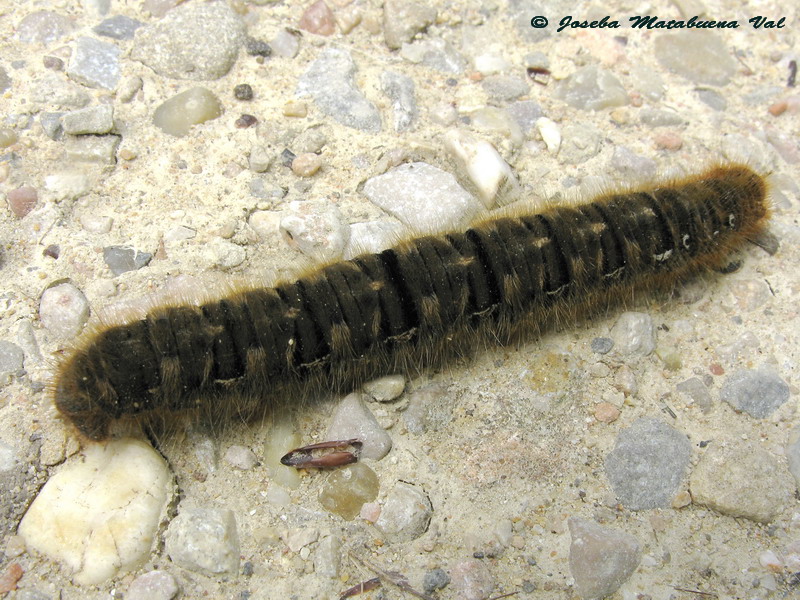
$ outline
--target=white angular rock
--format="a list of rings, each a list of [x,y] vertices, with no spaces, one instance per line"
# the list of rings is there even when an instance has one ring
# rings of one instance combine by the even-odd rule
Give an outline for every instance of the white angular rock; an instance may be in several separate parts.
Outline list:
[[[327,433],[327,439],[332,440],[360,439],[363,444],[361,456],[368,459],[379,460],[388,454],[392,446],[392,440],[388,433],[380,426],[375,417],[366,406],[362,399],[362,394],[354,393],[345,397],[336,408]]]
[[[75,574],[74,581],[81,585],[98,584],[124,571],[135,569],[147,560],[162,514],[172,490],[172,478],[166,462],[152,447],[141,441],[127,438],[87,447],[81,457],[76,457],[50,478],[28,510],[19,527],[19,533],[24,539],[27,547],[58,561]]]
[[[444,142],[447,149],[460,165],[474,185],[482,202],[486,208],[493,208],[497,202],[499,195],[507,203],[515,199],[519,192],[519,185],[515,176],[510,167],[491,144],[484,140],[478,140],[468,133],[458,130],[451,130],[445,134]]]

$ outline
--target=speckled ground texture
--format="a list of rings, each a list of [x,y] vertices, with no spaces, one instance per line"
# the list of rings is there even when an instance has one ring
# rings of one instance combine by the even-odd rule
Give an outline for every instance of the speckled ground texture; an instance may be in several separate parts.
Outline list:
[[[788,598],[800,595],[800,513],[795,476],[800,477],[797,404],[800,172],[800,94],[788,85],[798,42],[798,12],[794,2],[760,2],[757,10],[739,2],[611,3],[585,6],[575,20],[618,19],[621,28],[556,30],[570,3],[515,0],[441,2],[434,10],[402,0],[331,0],[316,20],[303,16],[311,3],[255,1],[214,4],[121,0],[0,2],[0,243],[0,474],[2,478],[0,590],[13,598],[333,598],[382,572],[392,575],[362,598],[412,597],[388,580],[401,581],[427,597],[485,599],[514,592],[516,598]],[[313,471],[285,490],[267,474],[271,422],[213,430],[182,424],[160,447],[174,479],[152,548],[133,569],[93,585],[78,585],[67,567],[26,546],[16,527],[41,486],[63,467],[81,461],[81,444],[53,408],[47,389],[56,360],[82,326],[121,306],[142,306],[239,284],[270,283],[370,244],[410,235],[407,224],[426,229],[463,227],[462,216],[513,201],[566,201],[632,181],[684,174],[723,160],[743,160],[770,176],[774,214],[764,246],[750,245],[734,258],[739,268],[654,297],[642,297],[518,348],[488,348],[472,360],[407,380],[403,395],[389,402],[365,403],[391,438],[392,450],[381,460],[364,460],[380,484],[377,499],[349,522],[327,511],[318,500],[330,474]],[[445,139],[456,129],[494,145],[519,182],[519,188],[483,201]],[[422,162],[455,176],[457,183],[421,211],[372,194],[375,176]],[[217,115],[176,138],[152,123],[155,110],[166,100],[197,85],[209,90],[222,106]],[[338,398],[311,403],[284,418],[300,443],[324,442]],[[737,20],[741,26],[687,39],[685,30],[630,29],[629,15]],[[197,566],[185,539],[195,524],[238,537],[238,553],[228,534],[224,568]],[[747,20],[760,14],[784,27],[754,29]],[[380,520],[405,502],[413,519]],[[546,14],[550,27],[534,30],[529,20]],[[215,18],[183,18],[198,8]],[[160,18],[174,29],[157,34]]]

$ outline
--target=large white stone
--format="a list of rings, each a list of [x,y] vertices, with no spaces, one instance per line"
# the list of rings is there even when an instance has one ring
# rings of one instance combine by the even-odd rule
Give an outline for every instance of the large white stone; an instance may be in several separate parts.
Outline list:
[[[172,491],[172,476],[164,459],[148,444],[134,439],[123,439],[88,447],[50,478],[34,501],[21,522],[19,532],[27,546],[59,562],[74,573],[74,582],[83,585],[98,584],[122,571],[132,570],[147,561],[164,508]]]

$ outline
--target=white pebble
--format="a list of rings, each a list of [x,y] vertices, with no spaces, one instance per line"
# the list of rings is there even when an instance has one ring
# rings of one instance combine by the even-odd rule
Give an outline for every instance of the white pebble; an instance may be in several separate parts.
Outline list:
[[[42,324],[52,334],[61,339],[71,339],[81,332],[89,317],[89,303],[83,293],[76,287],[70,283],[63,283],[46,289],[41,296],[39,313]]]
[[[389,402],[399,397],[404,391],[406,382],[404,376],[400,375],[389,375],[366,383],[363,387],[364,392],[378,402]]]
[[[324,261],[337,259],[341,257],[349,237],[349,227],[343,223],[339,209],[332,205],[325,206],[309,201],[292,201],[289,206],[290,212],[280,220],[280,230],[289,244],[310,257]]]
[[[546,117],[541,117],[536,120],[536,125],[539,132],[548,149],[551,154],[557,154],[560,148],[562,139],[559,127],[554,121]]]
[[[379,460],[388,454],[392,446],[392,440],[388,433],[380,426],[375,417],[362,401],[362,394],[354,393],[345,397],[335,409],[327,434],[327,439],[334,440],[359,439],[363,444],[361,456],[368,459]]]
[[[477,140],[468,133],[458,130],[451,130],[445,134],[445,146],[451,154],[460,164],[476,188],[479,196],[486,208],[492,208],[496,203],[499,194],[507,203],[514,200],[519,190],[519,185],[511,169],[492,145],[484,140]]]
[[[256,455],[247,447],[240,445],[232,445],[227,450],[224,457],[226,461],[233,467],[243,470],[248,470],[254,467],[258,462]]]

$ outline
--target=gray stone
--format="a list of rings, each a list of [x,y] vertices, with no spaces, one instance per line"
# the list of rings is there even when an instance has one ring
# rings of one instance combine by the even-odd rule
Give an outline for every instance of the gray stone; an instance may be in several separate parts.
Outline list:
[[[73,31],[74,27],[72,20],[68,17],[48,10],[40,10],[28,14],[21,20],[16,29],[18,39],[23,42],[28,43],[35,43],[48,44],[60,38]]]
[[[712,442],[691,474],[690,487],[693,501],[732,517],[742,517],[761,523],[770,523],[791,503],[794,489],[791,475],[785,466],[780,463],[777,458],[753,442],[738,439],[726,444]]]
[[[616,146],[611,161],[613,167],[621,174],[627,178],[632,178],[635,180],[643,180],[651,178],[656,174],[656,164],[652,159],[638,155],[625,146]]]
[[[0,441],[0,488],[3,492],[0,496],[0,535],[6,536],[12,534],[16,531],[19,522],[36,490],[32,488],[31,476],[35,470],[25,461],[16,448]]]
[[[731,374],[726,380],[720,390],[720,398],[731,405],[736,409],[747,413],[756,418],[762,419],[770,416],[789,399],[790,393],[788,385],[778,376],[771,372],[764,370],[740,369]]]
[[[504,75],[499,74],[486,76],[480,84],[493,100],[504,102],[516,99],[529,93],[530,89],[528,82],[521,78],[516,76]]]
[[[341,257],[349,237],[349,228],[344,221],[340,212],[334,204],[327,205],[311,201],[294,201],[289,204],[289,211],[280,219],[280,231],[290,245],[308,256],[319,260],[330,261]]]
[[[60,339],[70,339],[78,335],[88,320],[90,311],[88,301],[82,292],[76,287],[70,283],[61,283],[45,290],[40,298],[39,317],[46,330]]]
[[[621,314],[611,330],[610,335],[618,352],[623,355],[636,355],[647,356],[653,352],[656,344],[655,327],[649,314],[635,312],[626,312]]]
[[[422,434],[429,430],[437,431],[448,425],[452,420],[453,400],[448,393],[447,388],[440,384],[431,384],[418,389],[411,393],[408,400],[408,406],[401,416],[409,432],[416,434]]]
[[[23,369],[24,354],[22,349],[15,343],[3,340],[0,340],[0,373],[13,373]]]
[[[210,574],[237,574],[239,569],[239,541],[235,517],[232,511],[227,509],[202,509],[182,510],[169,525],[165,537],[165,549],[171,560],[177,565],[190,570]]]
[[[416,34],[435,22],[437,14],[436,8],[407,0],[385,0],[383,4],[384,10],[383,14],[384,36],[386,44],[390,49],[399,49],[403,43],[411,41]]]
[[[125,594],[125,600],[171,600],[176,597],[179,591],[179,587],[173,575],[165,571],[157,570],[147,572],[135,578]]]
[[[312,97],[316,105],[325,113],[343,125],[364,131],[377,132],[381,130],[381,120],[379,110],[363,94],[356,86],[355,81],[356,66],[348,50],[336,47],[327,47],[300,78],[296,92],[299,97]]]
[[[704,103],[716,111],[722,111],[726,110],[728,104],[727,101],[723,95],[717,91],[712,89],[697,89],[696,92],[698,98]]]
[[[353,393],[345,397],[336,408],[327,431],[327,439],[336,440],[358,439],[363,443],[361,454],[365,459],[380,460],[388,454],[392,446],[392,440],[386,430],[382,428],[373,414],[364,403],[362,393]]]
[[[292,32],[282,28],[276,35],[271,42],[271,47],[276,55],[288,58],[294,58],[299,51],[300,41],[300,36]]]
[[[627,105],[629,101],[628,95],[617,78],[612,73],[594,65],[580,68],[560,83],[554,95],[575,108],[587,110],[599,110]]]
[[[688,121],[678,113],[673,111],[653,108],[642,108],[639,112],[639,117],[642,124],[650,127],[673,126],[680,126]]]
[[[571,573],[575,581],[576,592],[585,600],[598,600],[614,593],[633,573],[640,563],[642,552],[640,544],[635,537],[619,530],[603,527],[594,522],[574,517],[568,520],[571,539],[569,562]]]
[[[568,125],[563,128],[562,133],[562,140],[559,152],[559,156],[560,160],[567,164],[580,164],[585,162],[596,155],[600,152],[603,135],[596,127],[587,124],[582,125]]]
[[[451,580],[447,573],[442,568],[436,568],[426,572],[423,581],[423,588],[424,592],[429,594],[443,588],[449,584]]]
[[[710,392],[707,387],[699,377],[692,377],[676,385],[676,390],[690,398],[692,402],[700,408],[702,412],[707,413],[711,410],[713,403]]]
[[[654,52],[657,59],[663,66],[695,83],[722,86],[727,84],[736,71],[737,63],[720,37],[713,32],[700,30],[687,30],[679,32],[663,34],[656,38],[654,44]]]
[[[133,39],[135,31],[143,24],[139,21],[123,15],[115,15],[104,20],[92,29],[96,34],[114,39],[123,40],[128,40]]]
[[[258,460],[255,454],[248,447],[236,444],[230,446],[225,453],[224,458],[227,463],[236,468],[243,470],[247,470],[251,469],[258,464]]]
[[[121,140],[120,136],[114,135],[107,135],[103,136],[84,136],[68,138],[65,145],[65,153],[68,158],[75,162],[86,162],[112,165],[116,163],[116,152]]]
[[[370,201],[385,210],[416,231],[422,233],[435,232],[441,229],[459,229],[468,224],[481,209],[480,203],[460,186],[452,175],[424,162],[414,162],[401,165],[381,175],[373,177],[366,182],[363,191]]]
[[[322,538],[318,543],[314,553],[314,573],[331,578],[339,578],[342,554],[342,544],[340,538],[335,535],[330,535]]]
[[[487,600],[495,586],[495,581],[487,565],[482,561],[474,559],[467,559],[454,565],[451,570],[451,587],[455,593],[454,597],[460,600]]]
[[[376,527],[382,531],[388,541],[395,542],[407,542],[418,538],[427,531],[433,513],[433,509],[427,494],[418,487],[402,482],[398,482],[390,493],[376,522]]]
[[[800,490],[800,426],[796,426],[790,433],[786,453],[787,456],[789,469],[793,476],[794,477],[797,489]]]
[[[152,258],[152,253],[138,251],[134,248],[126,246],[110,246],[103,249],[103,256],[104,260],[111,271],[116,276],[128,271],[137,270],[146,266]]]
[[[414,89],[414,82],[410,77],[393,71],[384,71],[381,75],[381,83],[382,89],[392,102],[393,114],[393,123],[395,131],[402,132],[412,129],[418,113]]]
[[[626,508],[633,510],[669,507],[683,480],[691,457],[691,445],[686,436],[658,419],[650,418],[640,418],[628,428],[621,431],[617,438],[615,447],[605,459],[605,470],[616,496]]]
[[[523,100],[515,102],[509,104],[505,109],[508,114],[518,125],[523,133],[527,135],[533,128],[536,123],[537,119],[544,115],[538,103],[532,100]]]
[[[403,45],[400,53],[403,58],[413,63],[420,63],[444,73],[459,75],[467,69],[467,61],[452,45],[440,38],[429,38]]]
[[[4,92],[11,87],[12,81],[4,67],[0,66],[0,93]]]
[[[220,238],[215,238],[206,244],[203,250],[203,257],[214,266],[225,270],[235,268],[244,262],[247,256],[246,249],[240,245]]]
[[[77,85],[52,72],[48,72],[43,75],[40,81],[35,83],[32,92],[33,101],[52,107],[68,109],[85,107],[92,100],[87,92]]]
[[[112,44],[87,37],[80,37],[77,41],[69,62],[66,72],[69,77],[77,82],[89,87],[113,90],[119,82],[121,69],[119,62],[120,49]]]
[[[607,337],[596,337],[591,342],[591,350],[598,354],[607,354],[612,349],[614,344],[613,340]]]
[[[234,11],[224,2],[185,3],[169,11],[164,19],[137,29],[130,57],[140,61],[161,75],[177,79],[204,80],[215,80],[228,73],[238,57],[239,49],[245,38],[245,26]]]
[[[60,139],[63,133],[63,128],[61,120],[62,116],[66,113],[60,112],[42,112],[40,115],[40,124],[44,132],[50,139],[55,140]]]

